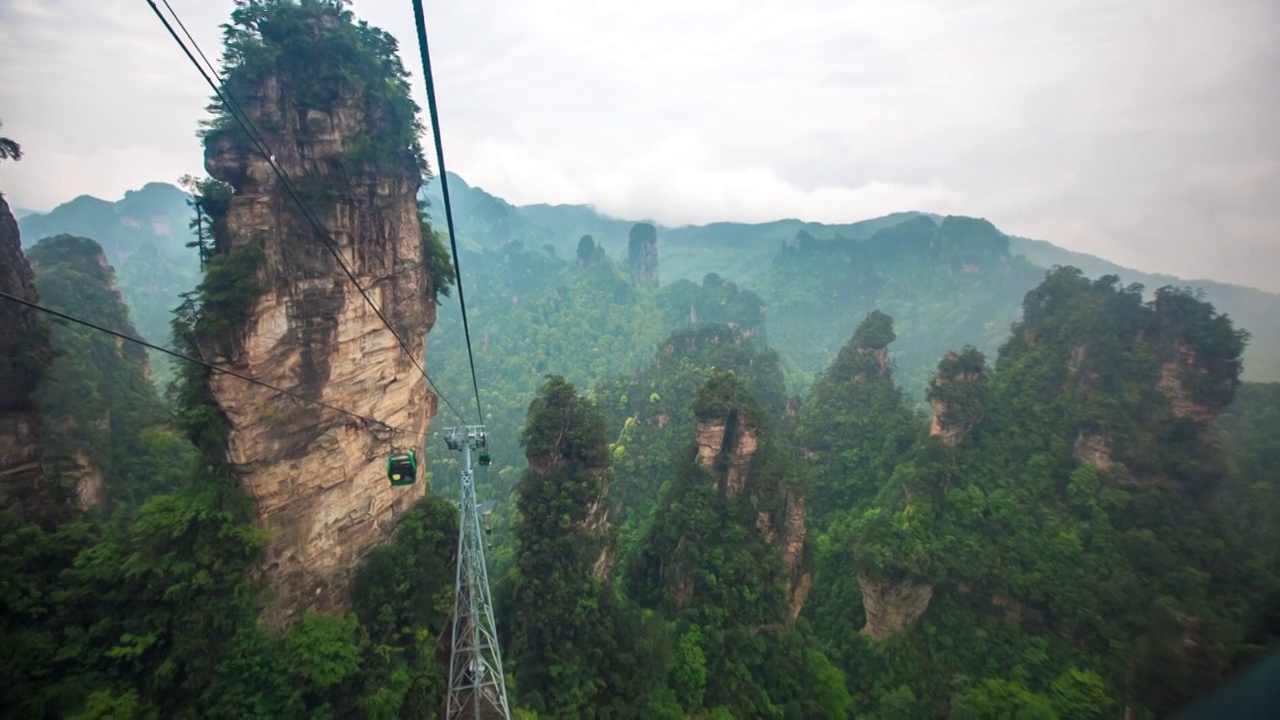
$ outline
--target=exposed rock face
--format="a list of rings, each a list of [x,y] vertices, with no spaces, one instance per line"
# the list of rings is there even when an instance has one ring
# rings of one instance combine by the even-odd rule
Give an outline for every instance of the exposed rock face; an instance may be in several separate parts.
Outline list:
[[[629,236],[628,255],[629,263],[633,276],[637,284],[655,286],[659,285],[657,240],[656,229],[651,223],[637,223],[631,230]]]
[[[596,580],[606,583],[609,579],[616,560],[616,547],[608,541],[610,528],[608,495],[609,477],[607,471],[601,470],[596,473],[600,479],[601,485],[600,492],[588,507],[587,515],[579,525],[582,532],[602,542],[601,549],[592,566],[592,573]]]
[[[877,348],[867,348],[859,347],[857,350],[859,354],[874,358],[879,368],[879,373],[880,377],[884,377],[888,375],[889,368],[888,365],[887,348],[883,347]],[[865,380],[865,376],[859,376],[854,379]]]
[[[527,419],[528,425],[546,433],[546,440],[530,441],[526,444],[527,470],[522,481],[521,512],[548,513],[567,522],[569,528],[558,528],[553,534],[574,534],[588,542],[581,544],[582,554],[570,562],[574,566],[590,567],[592,577],[603,583],[608,581],[615,563],[617,550],[611,536],[609,491],[611,454],[604,448],[603,431],[599,437],[599,446],[582,439],[582,432],[590,432],[591,414],[583,418],[576,389],[556,375],[549,381],[531,407]],[[520,542],[540,542],[527,536]],[[557,509],[548,510],[546,503]]]
[[[258,276],[266,290],[253,304],[250,318],[236,338],[202,338],[202,351],[238,372],[408,431],[400,433],[376,432],[352,417],[296,401],[226,375],[214,374],[208,384],[230,424],[224,459],[256,501],[259,523],[271,532],[260,574],[275,598],[263,610],[262,620],[270,627],[287,627],[305,610],[342,611],[348,604],[348,584],[361,556],[393,534],[399,517],[426,492],[425,482],[393,489],[385,478],[386,455],[394,448],[421,448],[437,402],[413,361],[422,362],[426,335],[436,319],[433,289],[424,262],[416,195],[421,181],[408,153],[399,172],[387,168],[337,178],[329,173],[362,137],[379,133],[382,119],[369,112],[364,97],[344,85],[332,111],[281,112],[294,102],[278,78],[268,76],[242,103],[259,128],[276,128],[265,135],[279,165],[297,182],[319,181],[343,187],[335,203],[312,205],[344,260],[407,346],[412,359],[343,272],[279,184],[267,161],[224,136],[210,137],[205,157],[208,173],[236,188],[225,219],[229,237],[218,239],[222,253],[256,245],[265,253]]]
[[[727,421],[723,420],[699,421],[696,427],[697,458],[699,464],[719,478],[721,491],[725,498],[731,500],[741,492],[748,476],[752,460],[759,446],[759,434],[755,428],[745,423],[738,424],[726,443]],[[724,473],[716,472],[715,460],[723,455],[726,459]]]
[[[607,257],[604,248],[595,243],[591,235],[584,235],[580,239],[577,251],[577,264],[580,269],[584,269],[590,267],[599,263]]]
[[[1198,379],[1208,375],[1209,371],[1200,361],[1195,350],[1183,343],[1179,342],[1175,344],[1172,358],[1160,366],[1157,388],[1169,401],[1171,410],[1176,417],[1203,422],[1207,422],[1216,418],[1226,406],[1234,395],[1234,388],[1228,380],[1221,392],[1210,394],[1226,398],[1226,402],[1215,402],[1216,398],[1196,399],[1187,387]]]
[[[663,367],[666,360],[663,355],[674,356],[671,361],[678,363],[680,359],[676,352],[683,354],[696,352],[701,348],[737,342],[738,334],[726,325],[696,328],[683,328],[673,332],[666,344],[661,348],[661,352],[655,359],[655,369]]]
[[[18,506],[26,517],[41,522],[52,522],[55,518],[55,502],[41,468],[42,452],[41,446],[42,432],[40,417],[32,397],[42,370],[51,359],[49,342],[41,327],[35,311],[0,298],[0,510]],[[34,273],[22,252],[18,226],[4,197],[0,194],[0,290],[33,302],[40,301],[34,283]]]
[[[106,492],[103,472],[93,464],[85,452],[77,452],[74,459],[77,470],[75,482],[76,507],[83,511],[99,506],[106,501]]]
[[[926,611],[933,593],[932,585],[885,579],[874,579],[859,573],[858,579],[862,592],[867,621],[861,632],[877,642],[881,642],[903,631]]]
[[[945,415],[948,408],[946,403],[938,400],[931,400],[930,403],[932,414],[930,426],[930,436],[941,436],[944,443],[954,446],[960,442],[960,438],[958,433],[944,429],[941,420]]]
[[[1091,433],[1081,433],[1077,437],[1073,447],[1073,457],[1078,461],[1093,464],[1098,470],[1106,472],[1112,468],[1112,443],[1110,439],[1102,435]]]
[[[807,533],[806,496],[800,491],[788,488],[785,494],[785,502],[784,519],[781,530],[781,549],[783,561],[788,571],[788,599],[787,615],[789,623],[794,623],[802,610],[812,583],[812,575],[805,566],[804,559],[805,540]]]
[[[932,411],[930,435],[940,437],[944,443],[954,446],[959,444],[981,418],[980,412],[976,417],[963,417],[957,412],[952,403],[943,397],[944,386],[954,383],[971,383],[979,381],[982,376],[982,372],[962,365],[962,355],[950,351],[940,366],[940,370],[933,380],[928,400]]]
[[[754,479],[751,473],[752,462],[760,446],[760,432],[741,412],[733,410],[725,418],[700,419],[695,428],[696,462],[717,479],[720,493],[728,502],[737,498]],[[811,574],[804,564],[804,550],[807,531],[805,494],[801,490],[785,486],[782,490],[783,502],[780,508],[755,507],[757,534],[766,545],[778,545],[788,575],[787,614],[789,622],[794,622],[802,609],[812,582]],[[680,605],[692,591],[692,584],[682,591],[681,580],[675,589],[675,597]],[[770,482],[771,478],[761,478],[760,482]]]

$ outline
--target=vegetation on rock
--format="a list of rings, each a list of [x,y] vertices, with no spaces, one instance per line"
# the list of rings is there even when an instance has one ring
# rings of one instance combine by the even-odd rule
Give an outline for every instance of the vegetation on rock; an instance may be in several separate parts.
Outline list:
[[[675,229],[607,220],[583,208],[515,208],[465,185],[459,191],[472,337],[496,471],[479,488],[496,506],[488,547],[510,695],[519,716],[621,718],[1165,717],[1280,646],[1279,386],[1240,382],[1250,335],[1197,293],[1174,287],[1147,288],[1061,266],[1042,273],[987,221],[915,214],[836,228],[796,222]],[[453,458],[430,456],[439,493],[403,515],[396,537],[359,560],[349,610],[308,616],[286,631],[267,631],[257,619],[267,596],[255,578],[268,537],[253,521],[253,501],[223,465],[229,423],[210,394],[206,367],[180,364],[164,398],[147,382],[147,356],[132,345],[78,326],[50,323],[56,359],[33,351],[18,377],[40,382],[35,398],[49,428],[47,467],[56,476],[100,474],[107,501],[51,527],[12,509],[0,513],[0,669],[0,706],[21,717],[433,717],[442,709],[458,527]],[[193,232],[185,255],[124,222],[166,216],[155,187],[114,205],[79,198],[57,220],[85,231],[43,233],[29,251],[43,303],[125,333],[155,333],[155,298],[170,297],[172,345],[185,354],[223,354],[241,340],[270,258],[258,242],[228,243],[232,185],[188,178]],[[300,187],[319,206],[382,171],[425,177],[417,117],[393,39],[329,0],[239,2],[226,31],[226,85],[237,95],[272,85],[261,129],[326,142],[330,111],[357,98],[375,126]],[[438,382],[457,400],[471,381],[458,318],[442,317],[430,356]],[[421,204],[423,258],[435,292],[447,296],[454,267]],[[249,150],[239,124],[218,110],[204,135],[209,144]],[[141,280],[181,261],[203,271],[180,289]],[[657,238],[671,255],[658,286]]]

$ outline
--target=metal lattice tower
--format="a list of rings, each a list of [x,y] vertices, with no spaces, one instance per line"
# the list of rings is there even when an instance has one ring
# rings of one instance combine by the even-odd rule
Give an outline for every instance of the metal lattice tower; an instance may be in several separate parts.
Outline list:
[[[489,586],[472,470],[472,450],[479,450],[482,464],[487,463],[487,450],[483,425],[446,429],[445,441],[449,448],[462,453],[461,498],[457,569],[449,673],[446,720],[457,718],[495,718],[510,719],[510,714]]]

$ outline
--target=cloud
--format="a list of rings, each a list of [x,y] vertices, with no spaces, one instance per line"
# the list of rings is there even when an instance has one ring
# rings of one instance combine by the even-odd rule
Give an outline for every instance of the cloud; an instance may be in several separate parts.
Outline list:
[[[980,215],[1010,232],[1039,237],[1147,270],[1241,281],[1280,291],[1280,278],[1261,269],[1280,266],[1280,186],[1273,172],[1280,153],[1280,54],[1271,29],[1280,26],[1280,5],[1266,0],[862,0],[798,0],[785,4],[756,0],[653,0],[643,3],[591,3],[584,0],[478,0],[427,5],[449,170],[513,202],[586,202],[615,215],[676,223],[792,217],[837,222],[908,208]],[[137,176],[163,180],[199,170],[200,154],[193,134],[209,93],[144,4],[131,0],[12,0],[0,7],[0,63],[30,69],[0,77],[5,133],[30,144],[30,159],[0,167],[0,177],[15,203],[43,206],[90,190],[117,198]],[[399,0],[357,0],[356,13],[398,36],[419,104],[424,104],[410,4]],[[170,0],[208,53],[213,55],[231,0]]]

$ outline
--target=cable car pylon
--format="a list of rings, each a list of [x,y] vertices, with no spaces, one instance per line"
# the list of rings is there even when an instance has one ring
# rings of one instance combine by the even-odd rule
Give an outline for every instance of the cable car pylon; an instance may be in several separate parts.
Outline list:
[[[481,464],[487,464],[488,452],[483,425],[446,428],[445,439],[448,449],[462,452],[460,514],[455,595],[449,668],[449,681],[446,705],[446,720],[463,719],[499,718],[511,720],[490,591],[474,485],[472,451],[478,451]]]

